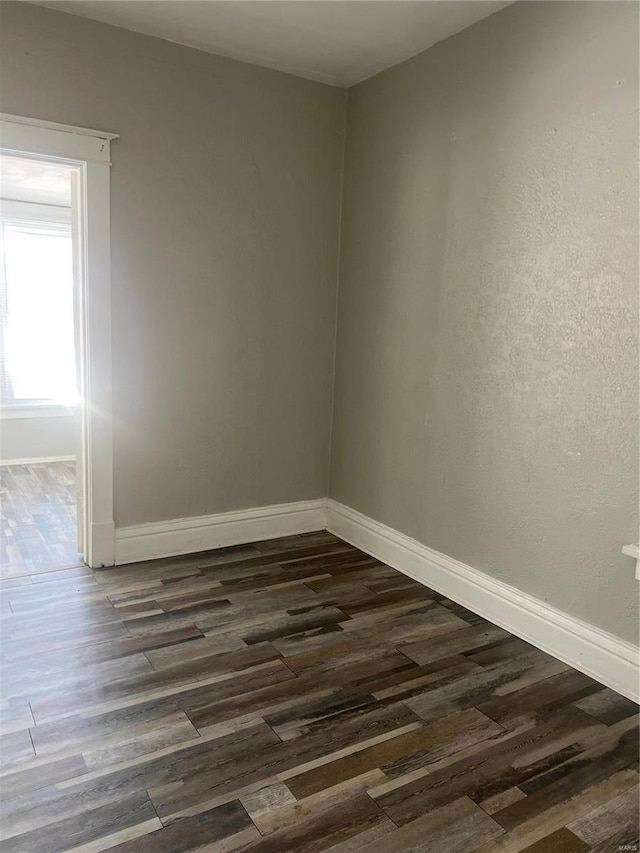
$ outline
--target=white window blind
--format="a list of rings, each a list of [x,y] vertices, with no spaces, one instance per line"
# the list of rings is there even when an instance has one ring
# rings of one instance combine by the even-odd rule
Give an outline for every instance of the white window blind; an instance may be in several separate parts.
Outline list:
[[[0,218],[0,394],[3,407],[54,404],[73,405],[77,400],[74,342],[72,242],[70,223],[43,219],[42,211],[35,211],[33,216],[15,218],[7,215]]]

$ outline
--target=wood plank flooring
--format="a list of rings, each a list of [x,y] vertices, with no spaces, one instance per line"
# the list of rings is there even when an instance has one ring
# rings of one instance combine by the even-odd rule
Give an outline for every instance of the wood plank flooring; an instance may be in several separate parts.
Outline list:
[[[79,568],[0,581],[3,614],[1,664],[1,827],[3,853],[165,853],[254,851],[258,853],[425,853],[429,852],[574,853],[638,849],[638,707],[628,700],[323,531],[186,557],[98,571]]]
[[[0,466],[0,578],[13,577],[40,572],[49,572],[54,568],[77,566],[83,562],[77,550],[75,466],[74,461]]]

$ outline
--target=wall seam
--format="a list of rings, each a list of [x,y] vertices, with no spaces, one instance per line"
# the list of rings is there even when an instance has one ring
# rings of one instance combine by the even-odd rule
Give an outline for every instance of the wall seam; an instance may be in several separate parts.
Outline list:
[[[326,496],[330,498],[331,492],[333,445],[335,414],[335,401],[337,354],[338,342],[339,304],[341,269],[342,235],[342,226],[344,202],[346,151],[348,124],[349,89],[345,89],[342,149],[342,156],[337,226],[338,232],[336,278],[335,312],[334,317],[334,344],[333,361],[331,373],[331,395],[328,452],[328,470]]]

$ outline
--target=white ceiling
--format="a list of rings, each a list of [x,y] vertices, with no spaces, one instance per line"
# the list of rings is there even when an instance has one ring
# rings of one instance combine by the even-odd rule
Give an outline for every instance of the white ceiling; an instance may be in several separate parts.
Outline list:
[[[0,198],[11,200],[69,207],[71,203],[71,167],[62,164],[4,155],[0,155]]]
[[[323,82],[346,87],[363,80],[424,50],[513,2],[496,2],[488,0],[61,0],[41,3],[52,8],[155,36],[206,51]]]

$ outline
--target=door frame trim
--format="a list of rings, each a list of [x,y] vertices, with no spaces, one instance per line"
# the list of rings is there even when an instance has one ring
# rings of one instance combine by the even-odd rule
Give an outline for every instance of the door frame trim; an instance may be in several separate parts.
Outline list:
[[[113,450],[110,217],[110,145],[119,135],[33,118],[0,113],[0,153],[53,160],[77,167],[79,175],[77,200],[81,223],[79,293],[81,389],[80,415],[82,424],[81,459],[83,504],[82,525],[85,563],[92,567],[113,566],[115,555],[115,531],[113,507]]]

